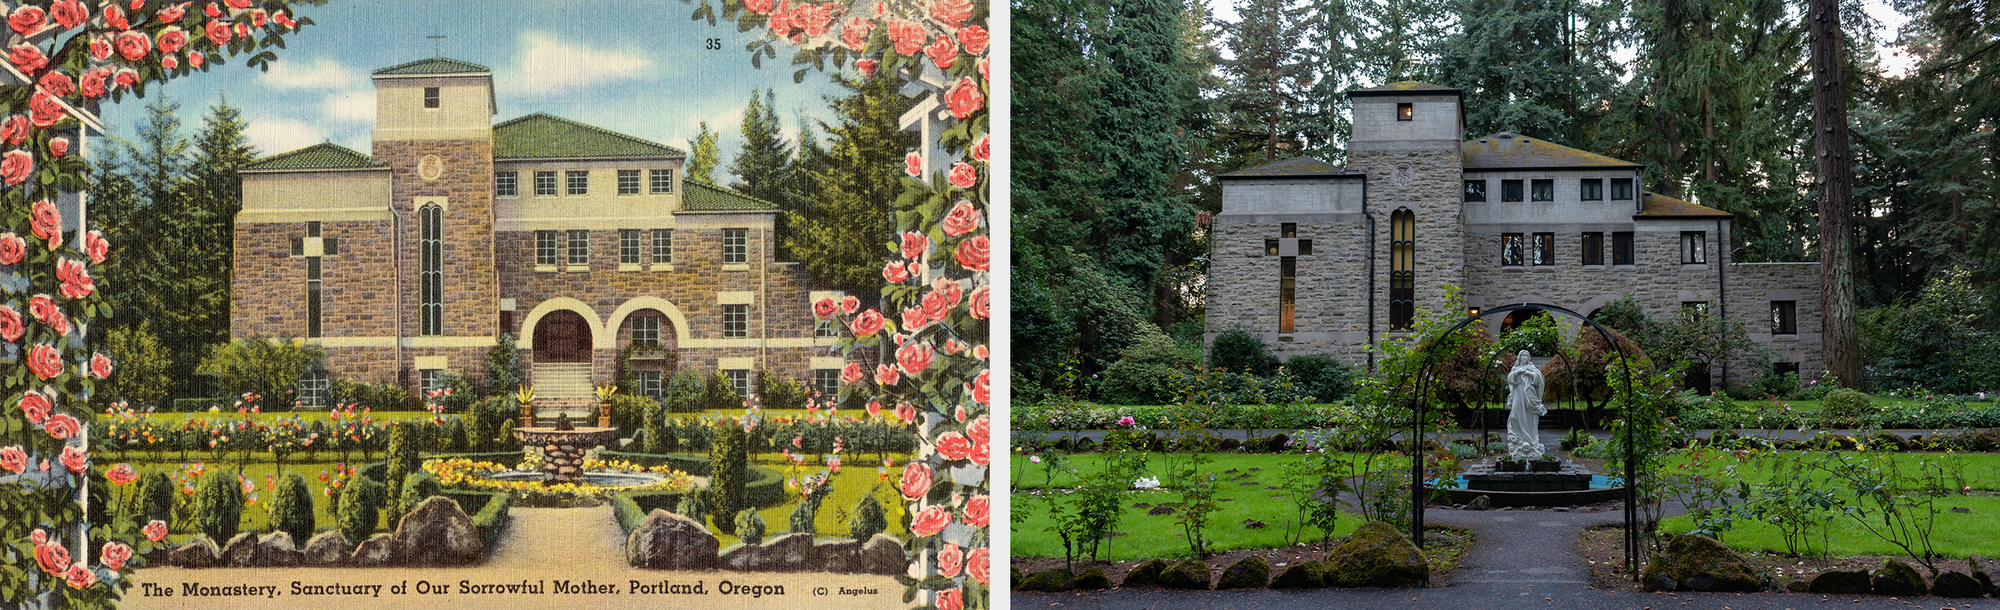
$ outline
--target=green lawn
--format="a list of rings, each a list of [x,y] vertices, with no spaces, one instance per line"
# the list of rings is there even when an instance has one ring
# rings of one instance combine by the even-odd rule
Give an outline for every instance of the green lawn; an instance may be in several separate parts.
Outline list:
[[[1215,550],[1282,547],[1293,544],[1286,531],[1293,510],[1291,502],[1282,488],[1283,465],[1304,459],[1298,454],[1251,454],[1217,453],[1200,471],[1218,475],[1217,507],[1206,535]],[[1189,555],[1189,548],[1174,514],[1150,515],[1155,504],[1180,502],[1179,492],[1158,490],[1129,492],[1122,501],[1124,509],[1117,536],[1106,542],[1100,557],[1116,561]],[[1013,475],[1018,491],[1011,495],[1011,511],[1021,519],[1012,524],[1011,552],[1018,557],[1062,557],[1063,551],[1060,537],[1052,531],[1047,499],[1063,502],[1066,497],[1039,494],[1051,474],[1046,464],[1035,464],[1025,456],[1013,456]],[[1156,453],[1150,456],[1147,467],[1148,476],[1163,476],[1169,469],[1168,458],[1186,459],[1186,454]],[[1101,466],[1100,455],[1069,455],[1070,465],[1087,473]],[[1347,534],[1360,524],[1360,516],[1345,514],[1336,527],[1335,537]],[[1407,458],[1385,456],[1377,459],[1381,468],[1407,467]],[[1064,471],[1054,473],[1053,485],[1059,488],[1075,484],[1074,475]],[[1263,521],[1262,528],[1250,528],[1250,521]],[[1348,459],[1360,459],[1360,454],[1348,454]]]
[[[1939,508],[1933,538],[1936,551],[1949,557],[1963,558],[1972,553],[1990,556],[2000,552],[2000,507],[2000,496],[1954,496],[1937,498]],[[1870,555],[1902,555],[1901,549],[1869,533],[1851,517],[1837,516],[1831,521],[1827,556]],[[1722,540],[1731,546],[1742,549],[1756,549],[1784,553],[1787,549],[1777,529],[1761,522],[1738,519],[1733,528],[1724,533]],[[1670,532],[1685,532],[1694,522],[1689,516],[1669,518],[1662,523],[1662,530]],[[1810,541],[1816,554],[1821,543],[1816,536]],[[1949,512],[1952,507],[1968,508],[1970,513]],[[1875,517],[1874,524],[1880,529],[1880,517]]]
[[[1976,490],[2000,490],[2000,454],[1992,453],[1875,453],[1839,452],[1851,459],[1871,458],[1889,460],[1905,464],[1914,464],[1920,461],[1931,461],[1944,466],[1947,472],[1961,473],[1966,485]],[[1737,465],[1736,477],[1753,484],[1767,483],[1772,478],[1774,461],[1771,453],[1764,453],[1760,456],[1740,457],[1731,452],[1705,448],[1697,448],[1674,452],[1665,458],[1669,467],[1683,467],[1698,460],[1715,469],[1730,465]],[[1792,457],[1802,452],[1783,452]]]

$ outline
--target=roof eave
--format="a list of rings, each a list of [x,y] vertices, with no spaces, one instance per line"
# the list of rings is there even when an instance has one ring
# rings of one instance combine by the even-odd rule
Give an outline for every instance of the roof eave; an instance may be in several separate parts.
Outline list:
[[[1333,173],[1308,173],[1288,174],[1240,175],[1228,174],[1216,177],[1216,179],[1223,180],[1283,179],[1298,178],[1365,178],[1365,174],[1356,172],[1335,172]]]
[[[1388,97],[1422,95],[1453,95],[1458,97],[1462,100],[1464,96],[1464,91],[1459,89],[1414,89],[1410,90],[1355,90],[1347,92],[1348,97]]]
[[[663,160],[686,159],[686,153],[678,154],[619,155],[569,156],[509,156],[496,154],[494,158],[496,162],[502,161],[513,162],[558,161],[587,160],[647,160],[652,159]]]
[[[237,173],[281,173],[304,172],[336,172],[387,171],[391,169],[387,164],[379,166],[355,167],[337,167],[315,168],[308,167],[292,168],[247,168],[239,169]]]
[[[1644,166],[1633,164],[1607,164],[1605,165],[1567,165],[1545,166],[1506,166],[1498,167],[1464,166],[1463,171],[1548,171],[1571,170],[1624,170],[1639,169]]]
[[[690,209],[684,207],[674,213],[679,214],[775,214],[781,211],[775,208],[742,209],[712,210]]]
[[[1686,220],[1733,219],[1733,214],[1723,213],[1717,214],[1708,214],[1692,215],[1688,214],[1658,215],[1636,214],[1632,216],[1636,220],[1649,219],[1670,220]]]

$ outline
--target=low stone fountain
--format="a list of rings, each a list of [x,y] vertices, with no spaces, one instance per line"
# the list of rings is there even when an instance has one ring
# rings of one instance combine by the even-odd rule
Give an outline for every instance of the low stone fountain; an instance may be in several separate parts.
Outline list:
[[[512,430],[515,439],[526,444],[541,446],[544,451],[543,471],[545,484],[573,483],[582,479],[585,455],[589,449],[616,442],[619,432],[616,428],[605,425],[594,427],[577,428],[572,426],[566,413],[558,417],[556,426],[519,427]]]

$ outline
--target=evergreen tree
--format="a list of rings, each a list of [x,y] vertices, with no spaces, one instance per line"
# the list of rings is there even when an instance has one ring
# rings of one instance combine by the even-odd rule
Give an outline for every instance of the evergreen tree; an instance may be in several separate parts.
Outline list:
[[[1256,163],[1267,163],[1296,155],[1304,146],[1302,133],[1310,122],[1304,114],[1311,111],[1304,98],[1311,90],[1312,78],[1306,52],[1299,47],[1305,28],[1305,14],[1292,0],[1239,0],[1235,6],[1242,20],[1222,25],[1231,57],[1219,65],[1229,84],[1222,100],[1227,119],[1223,128],[1233,150],[1240,155],[1261,157]]]
[[[710,130],[707,122],[700,122],[700,131],[691,142],[691,148],[686,167],[686,181],[709,185],[715,185],[713,173],[719,162],[718,143],[719,134]]]
[[[753,91],[741,126],[743,141],[741,149],[727,170],[737,178],[728,187],[745,195],[782,205],[788,193],[788,178],[791,174],[794,149],[783,137],[779,120],[775,110],[775,96],[773,91],[765,90],[760,101],[757,92]]]
[[[1464,107],[1467,137],[1507,131],[1587,149],[1594,147],[1586,137],[1589,116],[1609,98],[1622,68],[1611,59],[1612,45],[1617,41],[1615,27],[1621,15],[1616,4],[1583,5],[1573,0],[1460,0],[1457,5],[1460,28],[1446,43],[1439,67],[1441,83],[1466,91]]]
[[[836,73],[832,78],[849,94],[830,100],[837,123],[825,126],[830,142],[825,152],[816,152],[817,145],[805,147],[813,162],[804,165],[811,185],[808,208],[786,212],[792,231],[785,246],[818,279],[847,291],[865,293],[881,286],[882,245],[894,239],[893,217],[882,208],[885,202],[893,202],[904,190],[900,178],[905,152],[917,146],[917,135],[900,129],[897,120],[909,102],[899,93],[900,83],[891,78],[854,79]]]
[[[1114,7],[1116,14],[1104,31],[1104,57],[1110,61],[1110,77],[1094,100],[1099,120],[1093,121],[1094,145],[1089,157],[1106,169],[1104,180],[1098,187],[1103,199],[1103,216],[1090,240],[1081,243],[1103,253],[1099,259],[1118,282],[1158,304],[1170,298],[1159,279],[1160,271],[1173,263],[1169,253],[1193,234],[1195,212],[1185,201],[1169,196],[1166,187],[1182,153],[1177,127],[1187,104],[1176,96],[1188,91],[1186,74],[1181,69],[1178,4],[1170,0],[1133,0]]]

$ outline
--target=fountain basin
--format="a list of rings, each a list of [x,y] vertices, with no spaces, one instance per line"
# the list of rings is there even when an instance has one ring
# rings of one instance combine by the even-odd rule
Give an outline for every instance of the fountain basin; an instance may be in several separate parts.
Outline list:
[[[514,428],[513,435],[516,440],[528,444],[542,446],[545,455],[542,467],[543,482],[548,484],[571,483],[579,481],[585,473],[583,467],[585,452],[589,449],[615,442],[618,437],[618,429],[608,427],[582,427],[564,430],[557,427]]]
[[[1572,506],[1620,499],[1624,497],[1625,487],[1622,480],[1595,474],[1572,461],[1564,461],[1558,470],[1551,472],[1499,472],[1493,461],[1470,465],[1462,475],[1440,490],[1449,496],[1453,504],[1465,504],[1480,496],[1487,496],[1492,507],[1527,506]]]
[[[574,482],[600,487],[613,488],[635,487],[663,481],[667,478],[659,474],[642,473],[593,471],[585,471],[573,478]],[[484,478],[506,482],[542,482],[548,474],[536,472],[505,471],[481,474]]]

